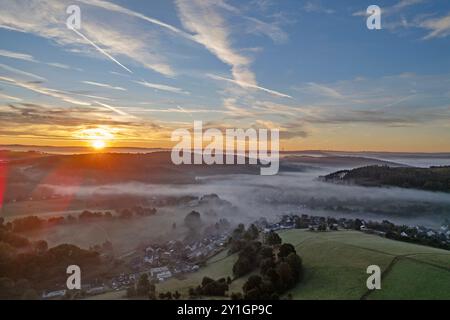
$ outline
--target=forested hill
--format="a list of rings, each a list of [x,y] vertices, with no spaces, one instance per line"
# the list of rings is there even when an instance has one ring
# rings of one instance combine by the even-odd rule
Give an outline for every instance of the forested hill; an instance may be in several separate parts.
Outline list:
[[[343,170],[321,177],[322,180],[329,182],[347,183],[365,186],[393,186],[397,187],[419,189],[433,191],[450,192],[450,166],[423,168],[401,167],[375,166],[367,166],[349,170]]]

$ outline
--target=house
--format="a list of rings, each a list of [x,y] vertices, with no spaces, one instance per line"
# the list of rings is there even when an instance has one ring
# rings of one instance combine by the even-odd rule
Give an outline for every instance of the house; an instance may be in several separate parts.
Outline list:
[[[104,286],[98,286],[100,287],[95,287],[90,289],[85,292],[90,295],[95,295],[105,293],[107,290],[108,289]]]
[[[171,271],[167,270],[169,271],[164,271],[156,274],[156,278],[161,282],[167,279],[172,277],[172,275]]]
[[[169,271],[168,267],[166,266],[162,267],[160,267],[152,268],[150,269],[150,273],[151,277],[156,277],[157,275],[158,274],[163,273]]]
[[[42,294],[42,298],[45,299],[51,299],[53,298],[64,297],[66,293],[66,290],[59,290],[55,291],[45,292]]]

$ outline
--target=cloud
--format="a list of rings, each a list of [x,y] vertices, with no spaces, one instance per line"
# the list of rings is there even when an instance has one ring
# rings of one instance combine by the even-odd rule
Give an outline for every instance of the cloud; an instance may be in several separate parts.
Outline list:
[[[96,101],[95,102],[95,103],[108,109],[120,115],[125,116],[131,116],[128,113],[124,112],[117,108],[107,104]]]
[[[101,53],[125,70],[130,73],[133,73],[130,69],[125,66],[107,52],[101,48],[95,43],[87,37],[85,35],[74,28],[72,28],[72,30],[90,44]]]
[[[391,6],[382,7],[380,6],[382,13],[383,16],[385,17],[396,14],[408,7],[423,3],[424,2],[428,0],[401,0],[395,4]],[[365,9],[353,13],[353,16],[367,16],[369,15]]]
[[[0,56],[15,59],[36,63],[41,63],[31,55],[23,53],[15,52],[7,50],[1,50],[0,48]],[[63,69],[72,69],[70,66],[63,64],[55,62],[43,62],[47,65]],[[3,26],[0,25],[0,27],[5,27]],[[81,69],[77,69],[75,70],[79,70]]]
[[[91,6],[99,7],[100,8],[118,13],[120,13],[146,21],[150,23],[161,27],[184,37],[188,39],[192,39],[191,35],[169,24],[163,22],[157,19],[152,18],[131,10],[110,2],[99,0],[78,0],[76,1],[81,2]]]
[[[125,26],[120,19],[103,19],[99,21],[89,9],[84,7],[81,31],[85,38],[67,28],[65,24],[67,16],[65,14],[67,6],[74,3],[67,0],[56,1],[46,0],[35,1],[29,0],[16,0],[2,3],[2,13],[0,17],[0,27],[11,29],[16,29],[42,37],[47,38],[68,49],[74,49],[85,54],[93,55],[91,48],[92,43],[111,56],[124,56],[149,69],[167,76],[174,76],[176,72],[165,62],[165,57],[154,51],[158,42],[152,31],[148,30],[143,31],[137,28],[131,30]],[[115,21],[110,24],[106,21]]]
[[[127,91],[126,89],[121,87],[109,85],[109,84],[102,83],[90,81],[81,81],[82,83],[94,86],[106,88],[110,89],[123,91]]]
[[[233,77],[238,83],[246,83],[252,85],[257,85],[256,80],[254,75],[249,68],[251,61],[248,57],[243,56],[234,49],[231,44],[231,36],[230,31],[224,18],[219,12],[219,8],[214,2],[198,0],[177,0],[176,2],[180,18],[185,28],[194,33],[193,37],[197,42],[201,44],[223,62],[231,66]]]
[[[246,17],[244,18],[250,22],[247,26],[247,32],[251,34],[259,34],[266,35],[276,43],[283,43],[287,42],[288,38],[289,38],[287,33],[283,31],[280,27],[275,24],[262,21],[253,17]]]
[[[313,13],[311,12],[317,13],[321,13],[332,14],[336,12],[332,9],[329,9],[323,6],[321,2],[316,0],[314,1],[309,1],[304,5],[303,10],[304,10],[309,13]]]
[[[0,68],[2,68],[8,71],[21,75],[31,78],[43,81],[47,79],[32,73],[17,69],[13,67],[8,66],[3,64],[0,64]]]
[[[0,81],[4,82],[7,84],[11,85],[32,91],[36,93],[45,95],[50,97],[55,98],[68,103],[78,105],[88,106],[91,104],[86,102],[79,100],[73,98],[56,90],[49,89],[39,85],[39,82],[25,82],[21,81],[11,78],[0,76]]]
[[[6,57],[9,58],[17,59],[30,62],[37,62],[33,56],[28,54],[21,53],[5,50],[0,49],[0,56]]]
[[[424,39],[439,38],[445,37],[450,35],[450,13],[449,15],[438,18],[428,19],[424,21],[420,24],[421,27],[425,29],[430,30],[430,33],[424,37]]]
[[[305,88],[311,92],[316,93],[323,96],[336,99],[342,99],[345,97],[337,90],[322,84],[318,84],[313,82],[309,82],[307,88]]]
[[[265,88],[260,86],[247,83],[238,81],[236,80],[223,77],[216,75],[211,74],[207,74],[208,77],[215,80],[225,81],[231,83],[235,84],[244,88],[246,88],[258,90],[265,92],[278,97],[284,98],[288,98],[292,99],[292,96],[273,90]]]
[[[183,90],[183,89],[171,86],[161,84],[151,83],[150,83],[146,81],[134,81],[134,82],[146,87],[149,88],[175,93],[184,94],[189,94],[189,92]]]
[[[47,65],[62,69],[71,69],[71,67],[67,65],[61,63],[51,62],[49,63],[47,63]]]
[[[0,93],[0,99],[14,101],[22,101],[22,99],[21,98],[15,97],[8,95]]]
[[[299,88],[305,105],[298,107],[300,118],[310,123],[333,124],[371,123],[380,126],[409,126],[427,123],[448,121],[450,115],[449,102],[445,95],[450,85],[450,78],[448,74],[438,75],[418,75],[411,73],[405,73],[396,75],[368,79],[357,79],[324,84],[308,84]]]

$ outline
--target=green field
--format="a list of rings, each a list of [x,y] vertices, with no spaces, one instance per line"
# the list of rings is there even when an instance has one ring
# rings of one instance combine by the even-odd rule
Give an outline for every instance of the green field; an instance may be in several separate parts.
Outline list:
[[[386,239],[381,237],[354,231],[346,231],[322,233],[315,233],[303,230],[291,230],[280,233],[284,242],[293,243],[304,262],[305,274],[303,281],[291,291],[294,299],[359,299],[364,296],[369,299],[450,299],[450,252],[443,250]],[[379,266],[383,272],[382,289],[367,293],[366,282],[367,276],[366,267],[373,264]]]
[[[283,242],[292,243],[303,260],[305,272],[303,281],[290,291],[294,299],[359,299],[363,297],[367,299],[450,299],[450,252],[434,248],[395,241],[355,231],[343,231],[318,233],[305,230],[289,230],[280,232]],[[172,279],[157,285],[157,292],[178,291],[182,294],[182,298],[188,298],[189,287],[194,287],[200,284],[204,275],[216,279],[223,277],[232,276],[232,267],[237,258],[236,254],[228,256],[226,250],[208,260],[207,265],[197,272],[185,275],[183,279]],[[369,292],[366,287],[366,270],[368,265],[379,265],[383,273],[382,280],[382,289]],[[239,292],[248,276],[233,281],[229,292]],[[95,298],[106,299],[111,299],[113,296],[107,294]],[[114,297],[123,296],[125,292],[120,293],[115,292]]]

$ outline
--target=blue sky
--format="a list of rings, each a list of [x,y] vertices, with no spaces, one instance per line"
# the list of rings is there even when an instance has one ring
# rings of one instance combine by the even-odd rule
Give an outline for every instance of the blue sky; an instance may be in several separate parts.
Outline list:
[[[204,1],[200,0],[154,1],[63,1],[0,0],[0,143],[55,145],[82,145],[92,139],[104,139],[117,146],[170,146],[170,132],[176,128],[192,126],[193,120],[203,120],[206,127],[253,127],[280,128],[284,149],[386,150],[393,151],[450,151],[450,2],[443,0],[342,1],[294,0]],[[382,30],[367,30],[365,9],[373,3],[382,8]],[[73,3],[81,8],[81,28],[78,33],[66,27],[66,8]]]

